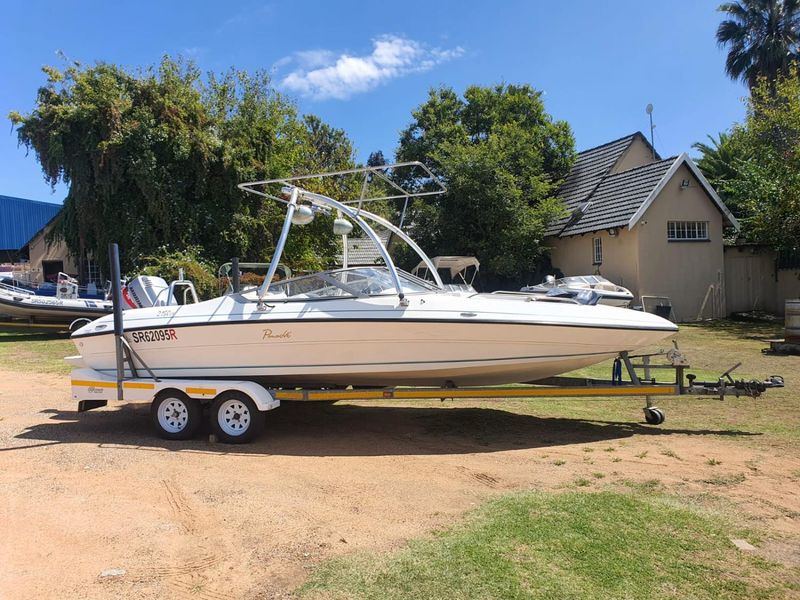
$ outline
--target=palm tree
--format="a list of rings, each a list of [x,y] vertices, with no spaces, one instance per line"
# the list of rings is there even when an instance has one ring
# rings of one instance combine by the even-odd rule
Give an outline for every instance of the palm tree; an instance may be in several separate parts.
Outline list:
[[[691,146],[701,154],[695,161],[706,178],[720,195],[728,207],[737,217],[741,216],[741,199],[737,196],[735,188],[732,183],[740,177],[739,164],[746,158],[742,145],[737,137],[737,130],[732,133],[720,132],[715,140],[714,136],[708,135],[709,143],[697,142]]]
[[[773,80],[780,75],[787,75],[793,61],[797,59],[800,40],[800,0],[740,0],[719,5],[718,11],[726,13],[729,18],[720,23],[716,34],[717,42],[721,47],[728,46],[728,52],[726,60],[726,72],[733,79],[743,79],[751,89],[756,83],[759,77],[765,77],[769,80]]]

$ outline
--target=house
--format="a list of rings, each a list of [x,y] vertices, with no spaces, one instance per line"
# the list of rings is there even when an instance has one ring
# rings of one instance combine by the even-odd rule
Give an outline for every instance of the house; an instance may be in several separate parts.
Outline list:
[[[728,227],[738,230],[738,223],[692,160],[686,154],[662,159],[640,131],[625,137],[579,153],[573,167],[557,193],[569,210],[569,215],[548,227],[545,243],[550,246],[551,264],[565,275],[599,274],[631,290],[635,298],[634,304],[671,302],[676,319],[685,321],[726,315],[724,278],[723,233]]]
[[[64,243],[59,241],[52,244],[46,243],[46,237],[53,225],[53,221],[61,209],[61,205],[7,196],[0,196],[0,261],[15,266],[14,270],[28,272],[32,281],[54,280],[60,271],[75,275],[78,270],[76,265],[70,256]]]

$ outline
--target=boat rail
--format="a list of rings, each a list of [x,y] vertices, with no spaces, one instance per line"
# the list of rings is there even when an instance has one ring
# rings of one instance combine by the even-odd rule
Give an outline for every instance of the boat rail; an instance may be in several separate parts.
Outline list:
[[[375,246],[389,271],[401,304],[407,304],[397,269],[387,249],[374,229],[374,224],[387,229],[408,244],[429,268],[435,280],[436,287],[444,291],[444,285],[432,261],[416,243],[398,227],[386,219],[363,208],[364,204],[369,202],[404,199],[403,215],[410,199],[442,194],[447,191],[443,183],[421,162],[414,161],[375,166],[242,183],[237,186],[243,191],[274,200],[287,205],[286,215],[267,275],[258,291],[259,308],[266,311],[267,306],[263,301],[268,292],[281,258],[292,224],[303,225],[312,221],[316,213],[331,214],[335,212],[334,233],[342,235],[344,250],[344,265],[347,269],[347,238],[354,224],[358,225]],[[362,177],[359,198],[347,200],[336,200],[326,195],[302,188],[297,184],[305,181],[348,176]],[[392,178],[396,171],[406,169],[414,176],[408,179],[417,183],[415,189],[407,189]],[[396,192],[368,195],[369,186],[377,178]]]
[[[36,296],[35,292],[16,286],[4,283],[0,283],[0,291],[3,291],[9,293],[28,296]]]

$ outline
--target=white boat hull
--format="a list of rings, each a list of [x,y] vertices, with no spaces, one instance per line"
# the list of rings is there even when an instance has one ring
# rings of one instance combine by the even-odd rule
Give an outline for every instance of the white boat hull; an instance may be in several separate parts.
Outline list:
[[[190,306],[125,311],[126,340],[158,378],[229,378],[254,380],[272,385],[299,386],[487,385],[528,381],[547,377],[603,361],[625,351],[655,343],[677,330],[673,324],[649,314],[613,308],[526,301],[522,298],[468,297],[437,294],[411,298],[409,307],[400,307],[396,297],[277,303],[265,313],[255,310],[256,302],[242,302],[226,297]],[[106,317],[81,329],[72,337],[86,365],[108,375],[116,372],[111,318]]]
[[[55,297],[19,294],[0,289],[0,313],[14,318],[45,322],[62,323],[69,323],[79,318],[96,319],[110,313],[112,309],[112,303],[102,300],[80,299],[60,299]]]

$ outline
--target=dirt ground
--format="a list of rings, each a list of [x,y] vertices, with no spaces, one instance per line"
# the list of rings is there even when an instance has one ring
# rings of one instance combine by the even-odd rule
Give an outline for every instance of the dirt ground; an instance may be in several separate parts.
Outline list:
[[[712,487],[715,500],[782,540],[762,548],[786,561],[800,564],[800,549],[791,541],[800,539],[800,457],[795,453],[776,453],[711,432],[649,427],[635,423],[638,407],[633,407],[631,422],[602,422],[513,414],[500,400],[469,403],[287,405],[269,414],[265,434],[255,443],[241,448],[210,443],[203,437],[191,442],[165,442],[153,436],[147,405],[124,405],[78,414],[70,397],[68,376],[0,373],[0,599],[122,598],[285,598],[322,559],[357,550],[384,550],[447,525],[492,495],[520,489],[557,489],[583,477],[602,485],[659,480],[666,489],[687,498],[704,498]],[[723,464],[708,465],[714,456]]]

